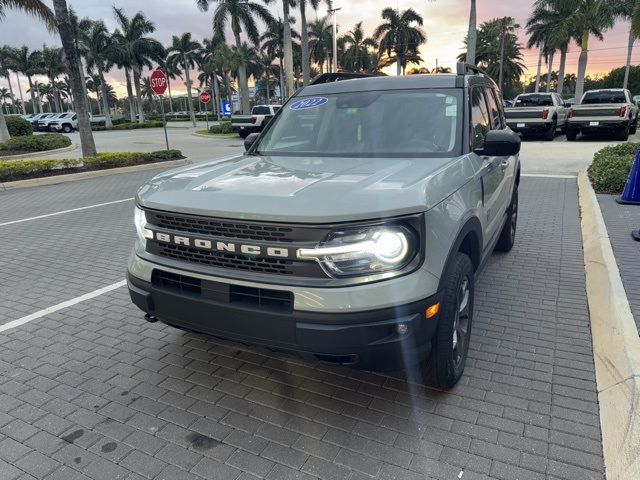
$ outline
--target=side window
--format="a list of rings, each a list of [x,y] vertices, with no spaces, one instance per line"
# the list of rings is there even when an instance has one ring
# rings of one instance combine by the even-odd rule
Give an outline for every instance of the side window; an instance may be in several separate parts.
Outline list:
[[[500,129],[504,128],[504,124],[500,107],[494,90],[489,88],[490,89],[486,89],[486,94],[488,102],[491,119],[492,129]]]
[[[490,129],[490,119],[484,94],[482,88],[476,87],[471,90],[471,120],[473,149],[482,149],[484,146],[485,137]]]

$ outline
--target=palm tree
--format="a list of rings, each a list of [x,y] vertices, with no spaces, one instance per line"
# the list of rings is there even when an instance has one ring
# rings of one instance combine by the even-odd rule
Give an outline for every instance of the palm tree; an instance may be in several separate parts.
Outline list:
[[[87,36],[92,24],[92,20],[87,17],[80,19],[75,12],[72,7],[69,7],[69,17],[72,28],[75,47],[78,55],[78,61],[80,76],[84,81],[86,76],[83,61],[85,54],[81,43],[81,39],[85,39]],[[82,81],[82,94],[85,98],[87,97],[86,82]]]
[[[283,98],[283,103],[289,96],[293,95],[294,89],[294,70],[293,51],[291,29],[291,22],[286,21],[282,23],[284,28],[283,34],[284,33],[283,43],[285,75],[285,92],[282,94]],[[283,10],[283,17],[285,20],[290,19],[290,7],[293,0],[282,0]]]
[[[311,60],[320,66],[321,74],[324,70],[324,64],[332,47],[332,26],[327,16],[318,19],[308,24],[308,29],[310,56]]]
[[[130,19],[122,9],[114,7],[114,13],[119,27],[113,34],[117,47],[118,56],[114,59],[117,64],[125,66],[125,75],[129,83],[128,67],[133,73],[133,81],[140,123],[144,122],[144,114],[140,81],[143,67],[152,67],[152,61],[159,62],[165,58],[165,52],[161,42],[145,35],[155,32],[155,24],[148,20],[142,12],[138,12]],[[131,118],[135,118],[133,112]]]
[[[503,75],[504,67],[503,69],[505,55],[506,41],[508,34],[514,34],[516,30],[520,28],[513,17],[503,17],[498,19],[493,25],[496,33],[499,38],[500,46],[500,54],[499,69],[498,86],[501,90],[503,87]]]
[[[626,20],[629,20],[631,24],[629,30],[629,31],[626,66],[623,83],[623,88],[627,89],[631,65],[631,59],[633,47],[635,40],[640,37],[640,28],[634,29],[634,17],[639,24],[635,26],[640,27],[640,0],[625,0],[620,4],[618,12],[619,16]]]
[[[27,46],[24,46],[20,48],[12,50],[12,64],[17,76],[18,72],[24,74],[28,80],[31,99],[33,113],[36,113],[36,100],[35,93],[36,91],[33,87],[32,76],[44,73],[43,68],[43,63],[42,52],[36,50],[31,52]],[[20,88],[19,76],[18,78],[18,84]]]
[[[214,37],[210,39],[207,38],[203,39],[203,46],[200,53],[201,56],[199,61],[201,72],[198,78],[201,85],[205,84],[213,87],[213,101],[215,106],[216,118],[218,118],[218,114],[221,103],[221,99],[218,75],[222,69],[220,65],[216,60],[216,55],[219,49],[224,43],[221,39]]]
[[[352,30],[347,32],[342,38],[345,48],[344,54],[342,56],[342,64],[345,69],[360,72],[365,71],[370,67],[369,63],[371,58],[369,54],[369,48],[377,48],[377,43],[373,38],[365,37],[363,30],[361,21],[356,24]]]
[[[6,102],[7,100],[11,100],[12,104],[15,100],[13,94],[10,92],[8,88],[4,87],[0,88],[0,99],[2,103],[2,105],[0,109],[0,111],[5,111],[6,108],[6,113],[10,113],[8,106],[6,106]]]
[[[214,35],[225,40],[225,27],[230,21],[236,47],[240,48],[242,44],[240,34],[244,31],[250,41],[257,45],[260,37],[255,17],[257,17],[268,25],[273,19],[272,15],[263,5],[250,0],[196,0],[197,5],[202,11],[207,11],[210,3],[215,2],[216,6],[213,17],[213,25]],[[246,65],[241,63],[238,67],[238,74],[240,90],[241,109],[243,114],[248,114],[250,110],[248,83]],[[272,0],[261,0],[267,5]]]
[[[56,110],[57,112],[62,110],[59,91],[55,88],[55,83],[57,78],[66,72],[64,61],[63,52],[61,48],[57,48],[47,47],[45,44],[42,51],[42,59],[43,71],[49,80],[50,83],[53,87],[53,92]]]
[[[10,72],[13,68],[13,62],[12,64],[14,49],[6,45],[0,47],[0,75],[6,78],[8,85],[8,89],[10,94],[12,98],[12,110],[16,113],[15,106],[15,98],[10,77]],[[16,70],[16,76],[19,84],[18,72]],[[22,104],[24,109],[24,101]],[[26,114],[26,111],[22,112]]]
[[[535,87],[535,92],[538,93],[540,86],[542,61],[544,56],[546,64],[550,63],[548,60],[552,52],[551,44],[549,40],[550,34],[553,27],[550,23],[548,12],[542,9],[535,9],[532,15],[527,22],[527,33],[530,35],[527,44],[527,48],[531,49],[535,46],[539,49]],[[547,79],[547,89],[549,86],[549,76]],[[549,74],[552,68],[549,67]]]
[[[285,88],[286,88],[284,80],[285,76],[284,69],[284,41],[285,33],[284,22],[280,18],[269,23],[267,28],[260,38],[260,42],[262,43],[262,49],[273,58],[278,58],[279,62],[280,93],[283,101],[285,97]],[[292,39],[297,39],[301,37],[299,35],[294,29],[290,29],[290,35]]]
[[[151,86],[151,80],[149,76],[141,78],[141,92],[143,96],[148,100],[153,109],[155,109],[154,102],[154,95],[155,95]]]
[[[259,78],[265,90],[265,99],[267,104],[269,104],[271,100],[271,85],[274,74],[278,67],[273,65],[273,57],[268,54],[260,54],[256,60],[256,78]]]
[[[179,68],[175,65],[169,64],[166,57],[162,61],[158,62],[158,68],[164,72],[167,78],[168,94],[169,100],[169,104],[170,112],[173,113],[173,104],[171,84],[171,80],[175,80],[181,77]]]
[[[303,85],[308,86],[310,79],[310,60],[309,27],[306,18],[306,10],[307,0],[297,0],[300,8],[301,32],[301,45],[302,65]],[[317,10],[320,4],[320,0],[308,0],[314,10]],[[332,4],[331,0],[324,0],[328,8],[332,8]]]
[[[83,94],[82,77],[80,73],[80,67],[78,59],[78,55],[74,39],[74,32],[69,15],[67,5],[65,0],[53,0],[54,8],[59,32],[65,57],[69,71],[69,77],[71,81],[71,89],[74,94],[75,105],[74,105],[78,120],[78,129],[80,137],[83,156],[96,156],[96,149],[88,114],[87,99]]]
[[[426,36],[422,30],[418,27],[423,25],[423,18],[411,8],[401,12],[388,7],[383,10],[381,16],[386,22],[378,26],[374,32],[374,36],[379,42],[379,47],[381,51],[386,52],[387,56],[391,57],[392,53],[396,56],[394,61],[397,65],[397,76],[405,71],[409,56],[416,55],[419,46],[426,42]]]
[[[104,76],[113,66],[112,58],[114,57],[114,41],[102,20],[93,22],[85,38],[81,39],[80,43],[85,54],[89,72],[96,71],[102,99],[103,110],[105,117],[105,127],[110,130],[113,126],[109,110],[108,99],[106,91],[106,82]]]
[[[181,69],[185,74],[190,117],[194,128],[196,123],[191,90],[190,70],[197,65],[202,47],[197,41],[192,40],[191,33],[184,33],[179,37],[174,35],[172,38],[172,45],[167,51],[167,63]]]
[[[466,58],[468,63],[475,65],[476,50],[477,36],[477,30],[476,25],[477,21],[476,16],[476,0],[471,0],[468,32],[467,39],[467,53]]]

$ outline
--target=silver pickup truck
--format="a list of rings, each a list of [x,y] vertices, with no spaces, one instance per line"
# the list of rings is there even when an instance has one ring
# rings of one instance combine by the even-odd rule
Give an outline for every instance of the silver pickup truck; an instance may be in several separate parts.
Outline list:
[[[269,122],[275,115],[281,107],[280,105],[255,105],[252,110],[251,115],[232,115],[231,117],[232,127],[235,132],[239,133],[240,137],[245,138],[251,133],[260,132]]]
[[[509,127],[513,130],[524,135],[529,134],[542,134],[546,140],[550,141],[554,139],[558,128],[564,133],[567,123],[567,109],[561,96],[556,93],[527,93],[519,95],[515,100],[512,107],[508,107],[505,111]]]
[[[138,238],[128,264],[128,282],[131,300],[146,313],[145,319],[238,341],[296,353],[303,358],[329,364],[388,370],[408,369],[441,388],[450,388],[459,380],[465,366],[473,321],[474,285],[484,264],[494,250],[508,252],[514,245],[517,224],[520,138],[506,126],[499,89],[488,76],[474,67],[459,65],[456,74],[373,77],[311,85],[297,91],[261,134],[254,133],[245,140],[246,153],[162,173],[143,186],[136,195],[135,220]]]
[[[629,90],[623,89],[602,89],[588,91],[584,94],[580,103],[570,108],[568,116],[567,141],[574,141],[579,133],[587,134],[594,133],[610,133],[616,135],[619,140],[626,141],[630,134],[635,134],[638,122],[638,107],[633,101]]]

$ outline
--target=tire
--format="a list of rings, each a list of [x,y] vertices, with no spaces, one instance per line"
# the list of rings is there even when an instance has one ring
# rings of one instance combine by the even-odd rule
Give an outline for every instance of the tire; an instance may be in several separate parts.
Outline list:
[[[549,129],[544,135],[544,139],[547,141],[553,141],[555,137],[557,127],[557,123],[556,119],[554,119]]]
[[[518,189],[516,185],[512,198],[511,203],[507,212],[507,219],[500,234],[498,241],[494,249],[494,251],[507,253],[511,250],[515,242],[517,228],[518,210]]]
[[[638,118],[636,120],[630,128],[629,130],[629,134],[631,135],[635,135],[637,131]]]
[[[66,124],[64,125],[63,125],[62,129],[64,133],[70,133],[72,131],[72,127],[70,125]]]
[[[577,139],[578,131],[569,127],[567,127],[566,132],[567,141],[574,141]]]
[[[250,134],[250,132],[246,130],[240,130],[239,132],[239,136],[244,139]]]
[[[474,289],[474,270],[471,260],[466,254],[457,252],[444,277],[441,301],[441,311],[436,332],[432,340],[432,348],[427,362],[424,379],[427,384],[440,389],[450,389],[458,382],[464,370],[468,351],[473,315]]]
[[[627,141],[629,137],[630,132],[630,128],[629,125],[618,132],[618,139],[622,141]]]

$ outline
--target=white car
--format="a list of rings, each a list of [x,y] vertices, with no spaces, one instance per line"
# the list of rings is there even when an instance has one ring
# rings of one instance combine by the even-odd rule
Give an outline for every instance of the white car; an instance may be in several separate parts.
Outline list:
[[[67,112],[64,114],[62,114],[49,122],[48,127],[50,131],[69,133],[77,129],[77,114],[74,112]]]

